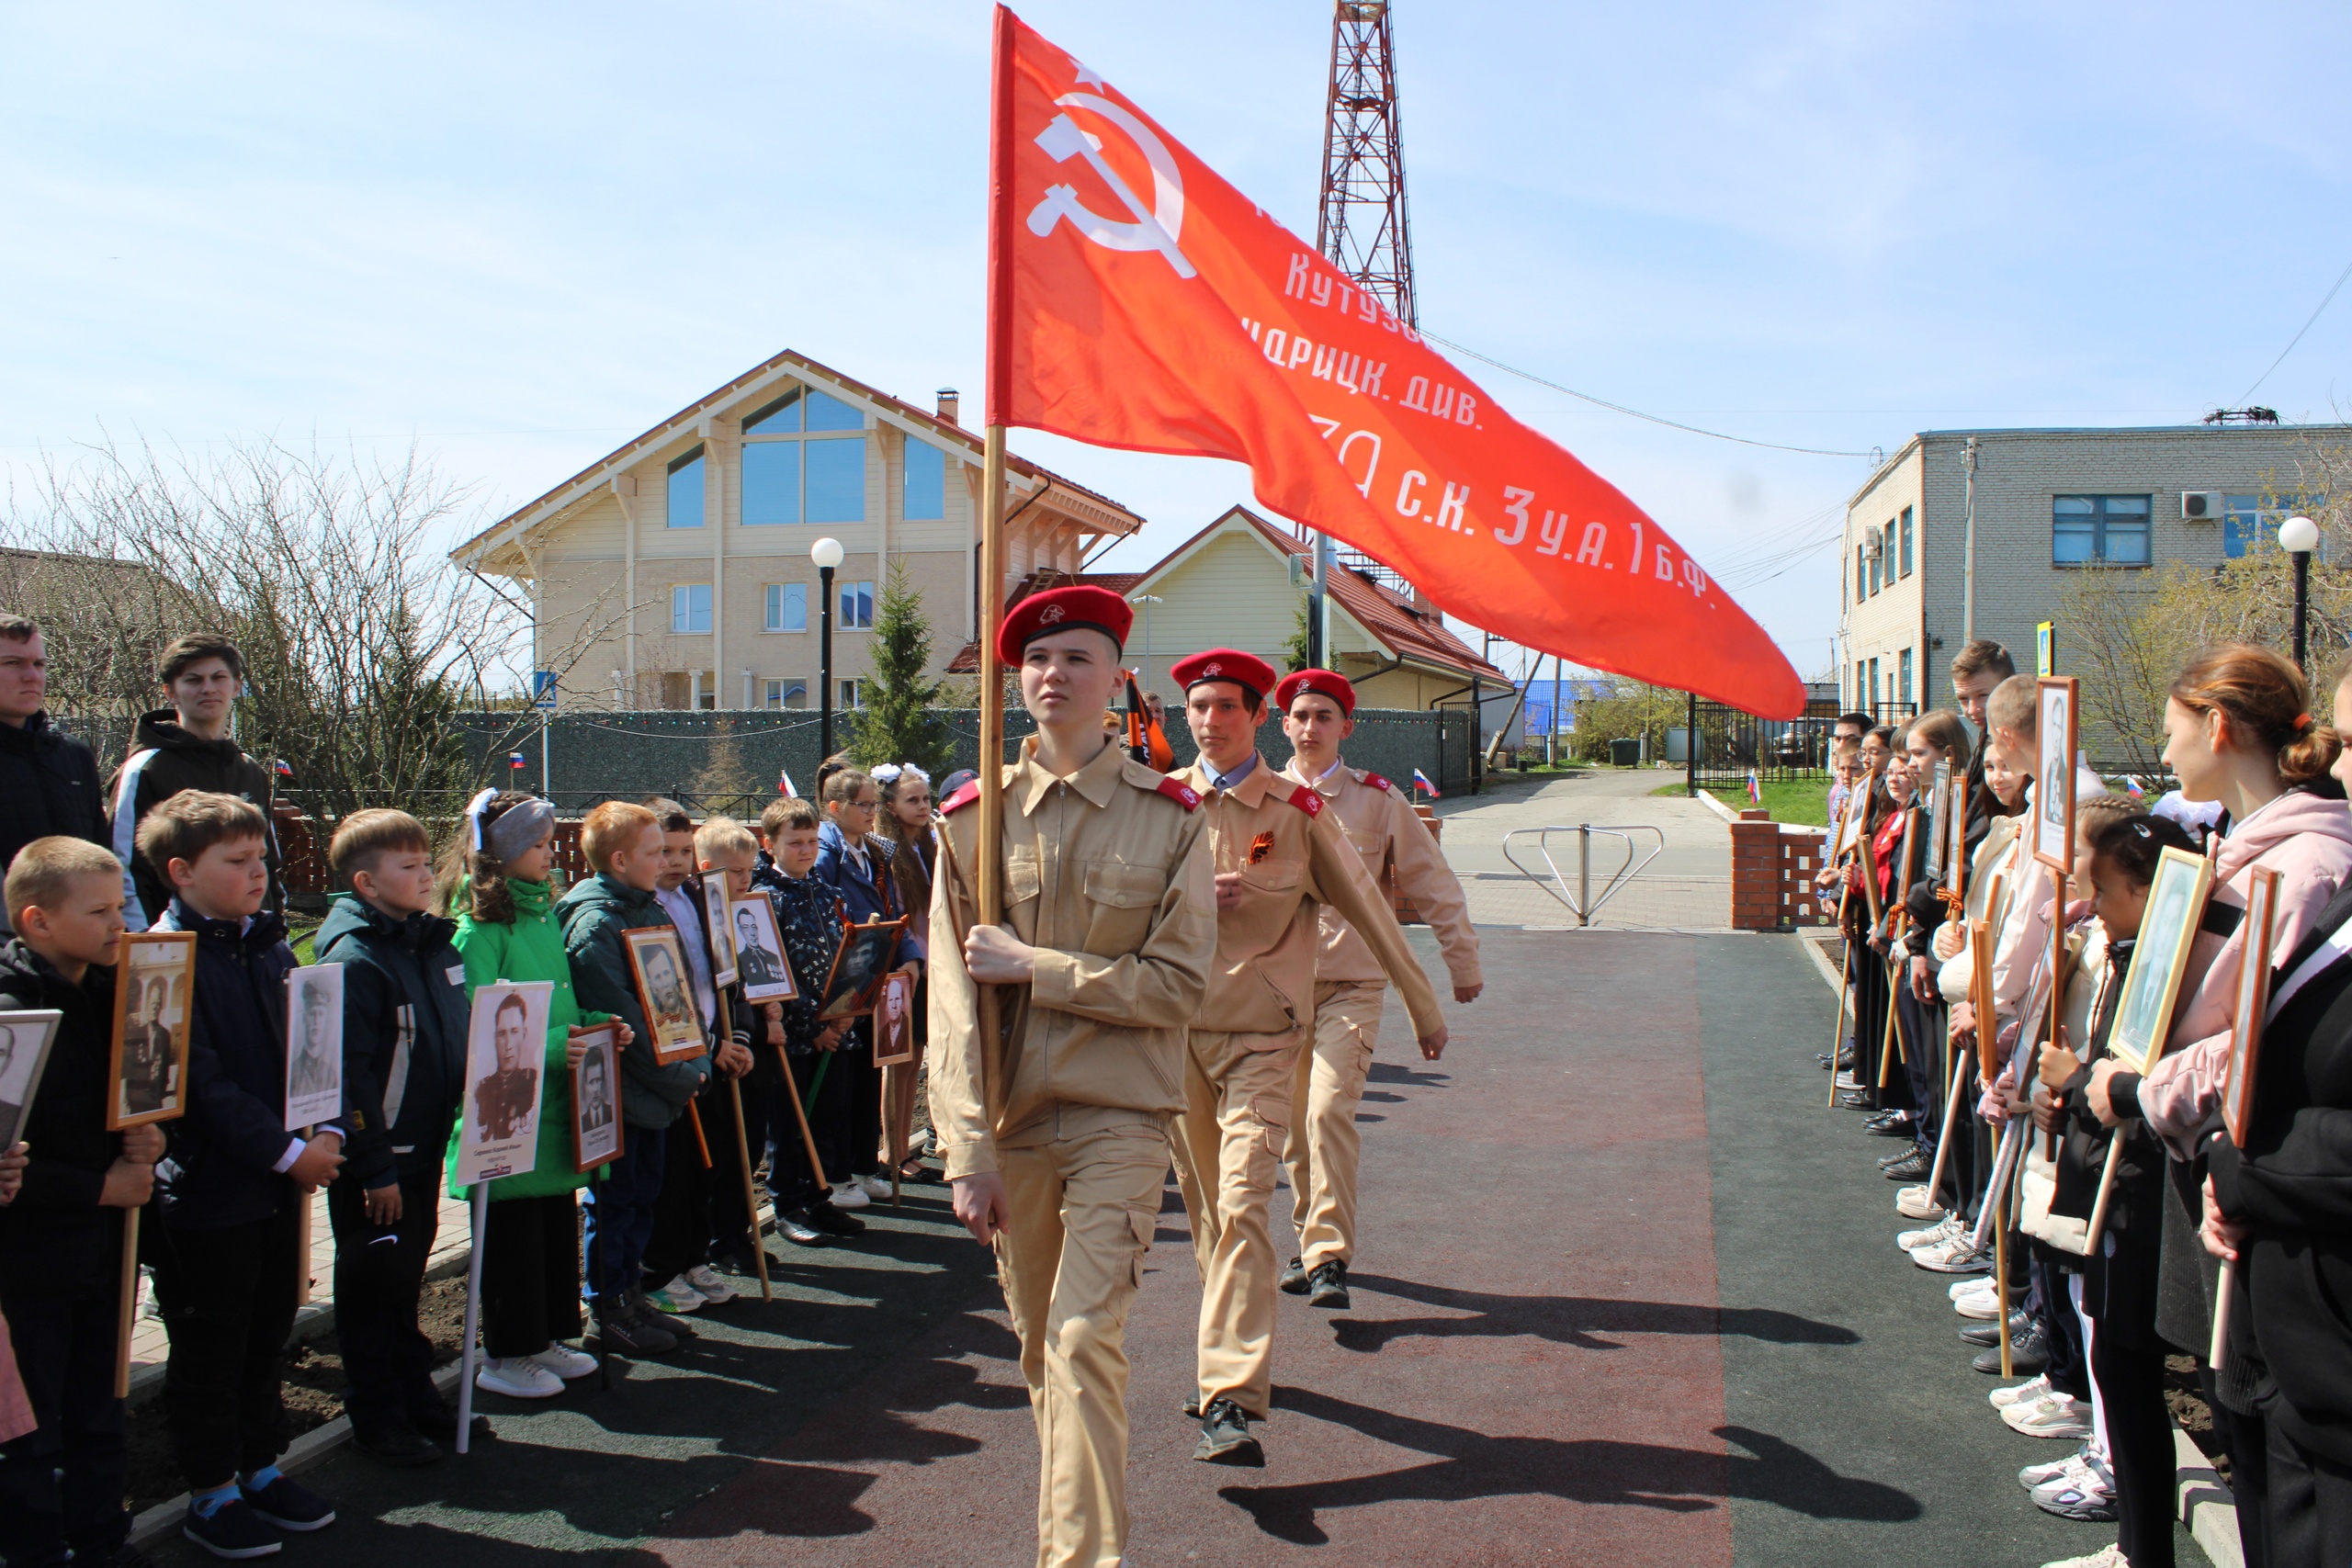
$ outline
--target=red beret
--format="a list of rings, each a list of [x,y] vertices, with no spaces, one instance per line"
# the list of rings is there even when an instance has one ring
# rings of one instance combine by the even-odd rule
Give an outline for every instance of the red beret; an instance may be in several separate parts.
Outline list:
[[[1241,685],[1261,705],[1277,679],[1272,667],[1253,655],[1232,649],[1212,649],[1177,661],[1170,670],[1176,682],[1186,691],[1204,682],[1221,681]]]
[[[1286,714],[1296,695],[1310,693],[1327,697],[1338,705],[1344,716],[1351,717],[1356,697],[1352,685],[1344,676],[1329,670],[1311,668],[1292,672],[1274,688],[1274,705]]]
[[[1122,649],[1133,620],[1133,609],[1120,594],[1098,586],[1070,585],[1028,594],[1008,612],[998,634],[998,656],[1007,664],[1019,664],[1028,643],[1046,632],[1076,628],[1094,629],[1109,637]]]

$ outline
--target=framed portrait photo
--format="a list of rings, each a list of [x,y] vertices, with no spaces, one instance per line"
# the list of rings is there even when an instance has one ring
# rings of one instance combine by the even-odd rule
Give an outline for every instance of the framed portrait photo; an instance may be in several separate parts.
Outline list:
[[[916,987],[913,976],[895,971],[886,977],[875,1013],[873,1034],[873,1065],[879,1066],[911,1065],[915,1057],[913,1009]]]
[[[547,1055],[547,1030],[553,987],[551,982],[500,982],[477,988],[469,1010],[465,1080],[454,1180],[460,1186],[525,1173],[536,1166],[541,1099],[541,1070]]]
[[[1841,814],[1832,857],[1844,854],[1858,844],[1862,823],[1866,814],[1872,777],[1865,772],[1860,774],[1849,790],[1841,807]]]
[[[1951,862],[1951,824],[1954,817],[1955,781],[1949,760],[1939,760],[1935,765],[1928,810],[1932,829],[1928,844],[1923,874],[1930,881],[1943,881]]]
[[[627,929],[622,935],[631,961],[639,998],[651,1035],[651,1045],[657,1063],[669,1064],[704,1055],[706,1041],[692,988],[692,980],[678,931],[673,926]]]
[[[108,1132],[184,1115],[196,939],[192,932],[127,932],[117,971],[117,994],[110,1051],[109,1079],[113,1086],[107,1118]]]
[[[700,887],[714,984],[720,988],[734,984],[738,977],[735,934],[729,918],[726,874],[722,870],[706,874]]]
[[[739,976],[747,999],[755,1003],[795,998],[799,993],[784,949],[773,905],[765,896],[757,893],[744,898],[730,900],[728,914],[735,946]]]
[[[1916,805],[1905,811],[1902,829],[1897,841],[1892,903],[1894,908],[1901,909],[1905,904],[1913,879],[1914,855],[1917,838],[1923,830],[1923,810]]]
[[[2144,1074],[2163,1050],[2190,948],[2199,929],[2211,885],[2211,863],[2204,857],[2168,848],[2162,851],[2109,1043],[2109,1053],[2133,1073]]]
[[[837,952],[821,998],[820,1019],[828,1020],[874,1012],[905,923],[903,919],[850,925]]]
[[[343,1043],[345,966],[339,963],[295,968],[288,976],[288,1021],[285,1125],[289,1132],[331,1121],[341,1113],[343,1095]]]
[[[2078,747],[2076,680],[2072,677],[2042,677],[2038,680],[2039,720],[2038,757],[2033,796],[2032,845],[2035,859],[2053,868],[2062,877],[2072,874],[2075,852],[2075,761]]]
[[[2281,873],[2271,867],[2251,867],[2244,924],[2245,960],[2242,964],[2233,1013],[2232,1037],[2222,1100],[2223,1121],[2233,1145],[2244,1149],[2248,1135],[2262,1030],[2267,1010],[2272,972],[2267,957],[2273,942]]]
[[[54,1009],[0,1012],[0,1152],[20,1142],[62,1014]]]
[[[610,1022],[590,1028],[580,1038],[587,1052],[571,1071],[571,1108],[577,1172],[584,1173],[616,1158],[623,1152],[618,1024]]]

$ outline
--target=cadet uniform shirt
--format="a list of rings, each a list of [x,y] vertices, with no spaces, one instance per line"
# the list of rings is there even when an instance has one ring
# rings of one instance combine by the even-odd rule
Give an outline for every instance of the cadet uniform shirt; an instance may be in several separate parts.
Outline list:
[[[951,1179],[996,1169],[996,1148],[1028,1146],[1125,1123],[1153,1122],[1183,1108],[1182,1078],[1185,1025],[1198,1013],[1219,936],[1206,831],[1195,795],[1108,747],[1066,781],[1036,764],[1034,738],[1004,773],[1004,924],[1037,952],[1033,981],[1025,987],[1002,987],[1002,1053],[985,1053],[978,1034],[977,990],[963,964],[962,939],[976,919],[977,787],[947,800],[933,893],[929,1064],[933,1119]]]
[[[1214,872],[1239,874],[1244,895],[1238,908],[1217,913],[1215,971],[1194,1027],[1204,1031],[1274,1037],[1270,1046],[1299,1032],[1312,1017],[1319,942],[1317,906],[1328,906],[1356,931],[1405,1002],[1417,1035],[1433,1034],[1442,1024],[1437,998],[1403,937],[1393,914],[1320,795],[1261,764],[1228,790],[1213,790],[1204,764],[1198,762],[1174,776],[1201,793],[1213,840]]]
[[[1326,801],[1325,815],[1335,817],[1378,888],[1382,869],[1393,866],[1397,885],[1435,934],[1453,987],[1473,988],[1483,986],[1477,939],[1469,919],[1462,888],[1428,829],[1397,787],[1378,774],[1340,762],[1310,785]],[[1319,912],[1317,981],[1379,981],[1385,976],[1378,961],[1351,923],[1327,904]],[[1295,761],[1283,776],[1302,782]]]

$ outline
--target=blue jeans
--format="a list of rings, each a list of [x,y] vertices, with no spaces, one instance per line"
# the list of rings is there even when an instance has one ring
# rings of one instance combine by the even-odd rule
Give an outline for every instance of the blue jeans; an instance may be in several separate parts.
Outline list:
[[[667,1131],[629,1125],[626,1132],[624,1154],[605,1167],[605,1179],[584,1190],[585,1245],[584,1293],[601,1316],[606,1303],[619,1303],[638,1283],[645,1249],[652,1229],[665,1167]]]

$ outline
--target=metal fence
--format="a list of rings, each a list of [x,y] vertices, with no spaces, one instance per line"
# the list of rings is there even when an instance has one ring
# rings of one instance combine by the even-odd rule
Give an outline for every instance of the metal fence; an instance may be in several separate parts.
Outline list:
[[[1743,784],[1752,770],[1762,783],[1826,778],[1830,743],[1838,716],[1814,712],[1794,720],[1768,720],[1716,702],[1702,701],[1697,705],[1696,779],[1700,785]],[[1900,725],[1917,716],[1915,704],[1876,704],[1869,710],[1876,723]]]

